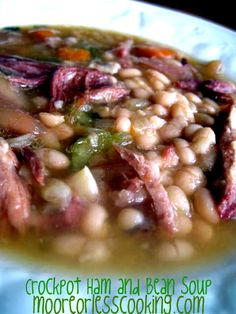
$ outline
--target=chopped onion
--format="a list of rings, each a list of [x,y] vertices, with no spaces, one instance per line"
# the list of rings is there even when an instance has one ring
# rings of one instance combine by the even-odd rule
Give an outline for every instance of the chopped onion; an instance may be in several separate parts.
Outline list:
[[[27,146],[29,146],[35,140],[36,136],[35,134],[29,133],[27,134],[13,138],[9,139],[7,139],[8,144],[13,148],[21,148]]]
[[[90,170],[86,165],[84,168],[73,175],[69,178],[67,182],[68,184],[71,188],[74,194],[74,195],[78,196],[84,201],[94,201],[97,199],[99,192],[97,184]]]

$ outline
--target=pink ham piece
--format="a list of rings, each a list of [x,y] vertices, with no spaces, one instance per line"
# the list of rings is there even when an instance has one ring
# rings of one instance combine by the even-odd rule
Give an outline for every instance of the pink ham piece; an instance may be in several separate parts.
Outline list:
[[[220,142],[220,148],[222,155],[223,161],[224,181],[223,179],[224,185],[224,193],[217,207],[221,218],[224,219],[229,219],[236,218],[236,134],[236,105],[232,106],[230,111],[228,120],[225,125],[224,130]]]
[[[44,165],[40,158],[39,158],[35,152],[35,151],[28,147],[24,147],[20,149],[20,154],[22,158],[26,163],[29,167],[35,180],[39,185],[43,186],[45,182],[45,170]]]
[[[234,84],[233,84],[230,82],[225,81],[221,80],[206,80],[201,84],[203,85],[205,89],[210,90],[213,92],[223,94],[231,94],[235,92],[236,90]]]
[[[140,154],[119,146],[118,145],[114,145],[115,150],[118,152],[122,159],[126,160],[135,170],[142,181],[143,181],[148,193],[151,197],[153,204],[153,210],[156,218],[161,226],[169,232],[173,233],[177,230],[175,218],[176,214],[175,210],[170,201],[167,193],[163,186],[160,182],[160,178],[159,167],[154,163],[152,161],[146,160],[144,156]]]
[[[36,229],[47,231],[55,230],[59,230],[72,229],[77,228],[79,223],[82,211],[82,206],[80,201],[78,198],[74,197],[75,198],[72,198],[68,206],[60,211],[55,213],[55,212],[47,214],[43,214],[38,216],[36,222]]]
[[[7,75],[8,80],[14,85],[18,87],[25,88],[35,88],[43,84],[51,77],[52,73],[56,70],[57,66],[53,64],[46,62],[42,62],[27,58],[20,57],[16,56],[6,55],[0,55],[0,71]]]
[[[114,200],[115,205],[119,207],[124,207],[136,204],[140,204],[146,201],[147,197],[147,193],[142,180],[137,177],[135,177],[131,179],[126,179],[123,183],[123,188],[119,191],[117,191],[113,192]]]
[[[218,104],[223,105],[227,104],[232,105],[234,101],[231,95],[235,93],[235,85],[230,82],[225,81],[221,80],[207,80],[202,82],[199,89],[205,97],[212,99],[218,103]]]
[[[150,67],[151,68],[161,72],[167,76],[171,79],[175,81],[180,80],[189,80],[194,78],[195,70],[192,66],[188,64],[180,66],[170,63],[169,63],[168,59],[166,59],[155,57],[150,58],[142,57],[136,57],[132,56],[131,60],[135,63]]]
[[[128,40],[121,42],[118,46],[113,49],[112,50],[112,51],[116,56],[117,57],[122,59],[128,57],[130,54],[130,52],[132,48],[133,44],[133,40],[129,39]]]
[[[194,79],[191,79],[187,80],[181,80],[177,81],[174,83],[175,87],[186,91],[193,92],[197,92],[199,89],[202,81],[200,80]]]
[[[25,232],[27,228],[30,216],[30,197],[28,192],[21,179],[17,174],[16,169],[18,162],[14,154],[10,149],[8,143],[4,139],[0,138],[0,220],[1,218],[1,214],[6,215],[10,224],[18,231],[21,233]]]
[[[126,88],[115,86],[113,87],[105,87],[97,89],[86,91],[84,95],[84,101],[87,102],[94,104],[114,103],[122,99],[130,94],[130,91]]]
[[[188,79],[186,80],[179,80],[174,83],[175,87],[179,88],[180,89],[192,92],[200,92],[204,95],[202,96],[212,99],[221,105],[221,104],[225,105],[226,104],[232,105],[233,103],[233,98],[230,96],[236,92],[236,90],[235,85],[230,82],[222,80],[206,80],[202,81],[197,79]]]
[[[94,69],[79,66],[77,67],[62,67],[57,70],[54,75],[51,85],[51,90],[52,102],[59,100],[66,102],[73,101],[75,97],[80,95],[87,90],[97,89],[98,88],[112,86],[114,81],[112,76]]]

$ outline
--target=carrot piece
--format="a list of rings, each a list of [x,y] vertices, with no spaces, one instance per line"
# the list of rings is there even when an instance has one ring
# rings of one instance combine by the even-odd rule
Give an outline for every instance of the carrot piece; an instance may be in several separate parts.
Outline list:
[[[54,30],[46,29],[36,29],[38,30],[33,30],[30,32],[33,36],[36,39],[41,41],[47,39],[45,38],[53,37],[55,36],[55,32]]]
[[[157,47],[145,45],[141,46],[138,46],[134,48],[134,53],[139,57],[149,57],[147,58],[155,57],[168,58],[172,58],[176,56],[176,52],[173,49],[161,47]]]
[[[65,48],[59,48],[58,53],[58,54],[60,58],[72,61],[77,61],[82,62],[89,61],[91,58],[91,54],[89,50],[84,49],[80,48],[80,49],[69,48],[63,47]]]

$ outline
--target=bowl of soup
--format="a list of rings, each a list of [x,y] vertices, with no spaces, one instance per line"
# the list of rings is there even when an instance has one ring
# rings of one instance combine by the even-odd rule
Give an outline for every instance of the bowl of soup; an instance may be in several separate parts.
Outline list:
[[[93,272],[140,274],[160,272],[180,272],[197,269],[202,274],[210,267],[221,267],[226,259],[230,260],[234,254],[236,227],[234,219],[236,215],[235,164],[235,107],[236,87],[233,81],[236,72],[235,55],[232,51],[235,41],[233,32],[210,23],[164,9],[139,3],[123,1],[113,9],[114,1],[103,1],[107,8],[103,16],[96,14],[96,3],[89,19],[84,20],[89,5],[82,8],[77,22],[76,14],[63,5],[37,4],[37,9],[29,7],[32,13],[25,21],[19,13],[14,19],[1,22],[0,41],[0,174],[1,187],[0,245],[4,259],[12,261],[20,258],[14,267],[22,267],[27,260],[37,268],[71,270],[89,274]],[[44,17],[36,14],[37,10],[44,11]],[[71,1],[71,6],[77,8],[77,2]],[[53,7],[56,13],[50,21]],[[5,3],[1,14],[9,6]]]

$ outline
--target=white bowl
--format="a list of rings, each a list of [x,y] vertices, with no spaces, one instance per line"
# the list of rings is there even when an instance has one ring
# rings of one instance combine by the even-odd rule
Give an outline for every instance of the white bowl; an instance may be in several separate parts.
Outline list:
[[[81,25],[117,31],[145,37],[179,49],[201,60],[221,59],[225,65],[225,75],[236,81],[236,33],[226,28],[192,16],[155,6],[133,1],[123,0],[102,0],[98,1],[88,0],[84,1],[78,0],[52,0],[28,1],[0,0],[0,27],[23,25],[54,25]],[[28,278],[41,279],[52,275],[52,270],[48,273],[45,269],[41,269],[37,266],[15,262],[8,256],[2,254],[0,258],[0,314],[25,314],[32,313],[32,299],[25,293],[25,283]],[[193,276],[197,279],[203,278],[212,280],[213,285],[205,299],[205,314],[228,314],[236,313],[236,304],[235,300],[236,290],[236,273],[235,256],[226,256],[217,264],[208,266],[201,270],[194,270],[176,274],[176,279],[184,275]],[[64,274],[57,273],[58,278]]]

